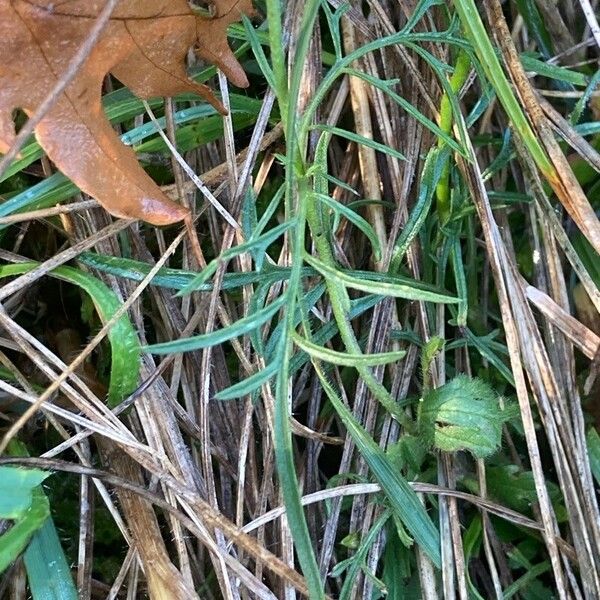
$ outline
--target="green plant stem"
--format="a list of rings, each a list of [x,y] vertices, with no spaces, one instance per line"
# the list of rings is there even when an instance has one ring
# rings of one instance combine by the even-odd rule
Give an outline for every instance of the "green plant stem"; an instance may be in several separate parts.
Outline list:
[[[350,300],[348,293],[345,287],[330,279],[326,279],[326,284],[331,303],[333,314],[347,352],[358,355],[363,353],[353,330],[348,315]],[[321,261],[332,268],[338,268],[327,237],[327,232],[323,229],[317,201],[313,194],[309,194],[306,200],[307,206],[306,216],[313,240]],[[400,409],[385,387],[378,381],[368,367],[357,365],[357,371],[373,395],[391,415],[395,417],[407,430],[411,431],[415,428],[412,423]]]
[[[292,68],[290,86],[288,92],[286,72],[278,62],[283,60],[283,41],[281,31],[281,13],[279,0],[268,0],[271,51],[274,55],[273,64],[277,86],[282,89],[276,91],[281,114],[284,122],[287,149],[286,156],[285,207],[286,219],[295,217],[297,225],[290,238],[291,270],[286,296],[288,301],[285,315],[286,325],[283,329],[277,352],[283,359],[277,375],[274,414],[274,444],[276,465],[286,511],[288,525],[295,545],[300,565],[306,580],[310,598],[317,600],[325,597],[318,567],[301,501],[299,484],[295,468],[290,419],[291,408],[289,398],[290,361],[293,349],[291,334],[295,330],[294,314],[301,286],[306,218],[306,189],[307,181],[304,168],[307,148],[308,131],[302,136],[297,134],[298,106],[301,84],[310,41],[320,5],[320,0],[308,0],[305,5],[295,55],[291,60]]]
[[[275,86],[275,94],[277,97],[281,113],[282,121],[287,123],[287,111],[289,104],[287,74],[285,63],[285,55],[283,41],[281,4],[280,0],[266,0],[269,43]]]

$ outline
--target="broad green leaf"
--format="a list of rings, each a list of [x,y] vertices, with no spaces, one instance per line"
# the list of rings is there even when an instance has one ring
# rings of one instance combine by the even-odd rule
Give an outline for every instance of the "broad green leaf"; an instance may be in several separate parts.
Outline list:
[[[419,428],[425,442],[437,449],[449,452],[468,450],[480,459],[494,453],[500,446],[503,423],[511,416],[510,411],[500,409],[498,396],[488,384],[479,378],[472,379],[464,375],[459,375],[441,387],[427,391],[419,406]]]
[[[522,468],[514,465],[486,467],[486,480],[487,490],[491,498],[503,505],[521,513],[530,514],[532,505],[538,501],[536,483],[532,472],[522,470]],[[567,517],[560,489],[555,483],[548,479],[545,484],[559,522],[563,522]],[[473,478],[466,478],[462,481],[466,487],[474,493],[479,493],[479,483]]]
[[[51,474],[45,471],[34,469],[26,469],[18,467],[6,466],[0,466],[0,519],[17,519],[29,508],[32,502],[32,496],[33,490]]]
[[[23,551],[36,531],[40,528],[49,516],[50,512],[48,500],[39,486],[30,491],[31,495],[30,504],[16,519],[10,528],[0,536],[0,573],[2,573]]]

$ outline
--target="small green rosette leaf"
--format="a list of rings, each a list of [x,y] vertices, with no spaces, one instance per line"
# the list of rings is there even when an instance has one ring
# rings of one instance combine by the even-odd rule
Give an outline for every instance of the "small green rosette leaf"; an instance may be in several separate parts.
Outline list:
[[[419,417],[419,428],[423,439],[429,446],[446,452],[469,451],[478,458],[484,458],[495,452],[500,446],[503,423],[511,416],[510,411],[501,409],[498,396],[490,386],[480,379],[472,379],[464,375],[459,375],[439,388],[427,391],[420,404]]]

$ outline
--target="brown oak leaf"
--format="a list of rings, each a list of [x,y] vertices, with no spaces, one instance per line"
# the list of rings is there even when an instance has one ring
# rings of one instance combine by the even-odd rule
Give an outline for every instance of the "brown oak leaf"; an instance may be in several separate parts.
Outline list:
[[[195,14],[186,0],[121,0],[89,56],[72,82],[35,129],[37,140],[59,169],[83,191],[98,200],[111,214],[120,217],[141,219],[155,225],[164,225],[187,219],[188,210],[166,197],[138,163],[134,151],[123,145],[106,118],[101,105],[101,91],[104,78],[109,72],[141,98],[176,95],[185,92],[196,92],[223,113],[224,109],[208,87],[190,80],[186,70],[186,55],[192,46],[199,56],[220,68],[236,86],[247,86],[246,75],[228,45],[226,33],[228,25],[252,11],[252,0],[212,0],[214,16],[206,17]],[[0,152],[6,152],[15,136],[12,114],[18,107],[30,116],[50,93],[87,37],[107,0],[0,0]]]

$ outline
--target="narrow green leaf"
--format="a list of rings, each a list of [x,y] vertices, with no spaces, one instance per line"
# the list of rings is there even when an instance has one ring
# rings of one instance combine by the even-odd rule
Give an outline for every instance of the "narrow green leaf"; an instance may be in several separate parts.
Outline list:
[[[195,291],[205,283],[216,271],[220,263],[231,259],[244,253],[256,251],[265,253],[268,246],[281,236],[282,234],[293,226],[295,222],[292,220],[279,225],[253,239],[233,247],[221,253],[218,257],[214,259],[185,287],[181,291],[178,295],[183,295],[191,293]]]
[[[457,325],[462,328],[466,327],[468,314],[468,297],[467,284],[459,237],[456,235],[452,241],[451,256],[457,292],[460,299],[458,306],[458,312],[456,320]]]
[[[528,54],[522,54],[520,57],[521,63],[524,69],[535,73],[541,76],[569,83],[580,86],[587,86],[589,78],[583,74],[577,71],[542,61]]]
[[[352,209],[345,205],[324,194],[315,194],[315,197],[352,223],[365,234],[372,244],[376,260],[380,260],[382,252],[380,241],[375,231],[369,222]]]
[[[356,271],[353,275],[330,267],[318,259],[306,254],[305,260],[327,279],[331,279],[349,288],[380,295],[407,299],[441,303],[455,303],[460,302],[458,298],[429,289],[422,284],[397,276],[385,275],[370,273],[366,274],[364,279],[356,276]]]
[[[222,390],[215,395],[215,399],[224,401],[239,398],[250,394],[259,388],[276,374],[280,366],[280,361],[275,360],[271,363],[261,370],[237,383]]]
[[[246,35],[256,59],[261,70],[270,88],[276,91],[276,83],[275,76],[262,47],[261,41],[258,36],[251,21],[246,16],[242,16],[243,24]]]
[[[105,273],[139,282],[143,280],[151,270],[153,265],[135,260],[86,252],[80,255],[78,260],[84,264]],[[290,274],[290,268],[268,265],[260,271],[224,273],[221,290],[230,290],[257,283],[268,285],[287,280]],[[190,285],[199,273],[178,269],[164,268],[159,270],[155,277],[151,280],[151,285],[177,290],[182,290]],[[213,290],[213,285],[210,281],[197,286],[196,292],[209,292]],[[302,277],[311,277],[316,274],[312,268],[306,267],[302,271]]]
[[[402,30],[402,33],[408,33],[412,30],[425,14],[432,6],[443,5],[445,0],[420,0],[413,10],[404,27]]]
[[[167,342],[150,345],[142,348],[144,352],[160,355],[181,352],[185,352],[197,350],[213,346],[248,333],[268,322],[281,308],[285,304],[286,300],[285,296],[281,296],[270,305],[252,315],[243,318],[229,326],[210,333],[200,335]]]
[[[321,124],[317,124],[312,128],[318,130],[325,131],[331,134],[344,138],[357,144],[365,146],[398,159],[399,160],[406,160],[406,158],[403,154],[391,147],[351,131],[336,127]]]
[[[404,256],[414,239],[419,233],[424,224],[431,207],[436,188],[442,176],[450,154],[446,149],[433,148],[428,154],[425,161],[419,187],[418,197],[407,222],[394,246],[390,268],[391,272],[397,272]]]
[[[351,354],[332,350],[316,344],[294,333],[292,337],[297,346],[313,358],[329,363],[341,366],[356,367],[367,367],[383,365],[402,360],[407,353],[404,351],[398,351],[382,353],[364,354]]]
[[[353,414],[340,399],[336,391],[330,383],[317,362],[313,362],[315,369],[327,395],[355,443],[361,455],[367,463],[381,487],[389,504],[397,516],[431,560],[437,567],[441,567],[440,537],[437,529],[414,491],[390,461],[386,454],[375,442],[355,418]]]
[[[524,574],[505,589],[503,593],[503,600],[509,600],[520,592],[524,592],[530,587],[534,580],[535,580],[552,568],[550,561],[543,561],[527,570],[525,574]]]
[[[439,138],[443,139],[446,144],[461,155],[466,157],[466,152],[462,146],[455,140],[447,134],[435,123],[430,119],[424,115],[405,99],[401,96],[393,91],[389,82],[384,81],[367,73],[348,68],[343,71],[349,75],[355,76],[380,89],[400,106],[411,116]]]

